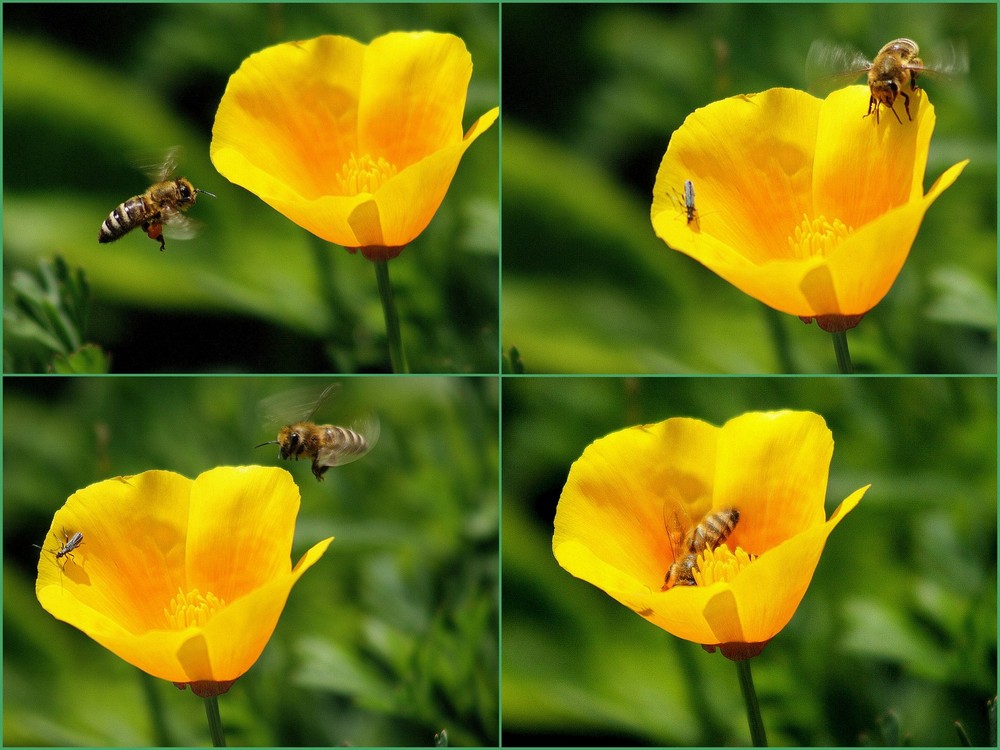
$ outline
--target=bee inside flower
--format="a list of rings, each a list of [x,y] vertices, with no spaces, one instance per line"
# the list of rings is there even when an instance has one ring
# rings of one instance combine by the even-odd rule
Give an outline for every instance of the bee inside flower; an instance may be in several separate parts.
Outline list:
[[[592,442],[571,468],[556,510],[552,548],[558,563],[570,573],[595,585],[648,621],[681,638],[716,648],[737,659],[757,654],[791,619],[808,587],[828,535],[865,494],[867,486],[852,493],[828,519],[825,510],[826,479],[833,450],[832,436],[821,416],[807,411],[747,412],[718,428],[696,419],[678,418],[624,429]]]

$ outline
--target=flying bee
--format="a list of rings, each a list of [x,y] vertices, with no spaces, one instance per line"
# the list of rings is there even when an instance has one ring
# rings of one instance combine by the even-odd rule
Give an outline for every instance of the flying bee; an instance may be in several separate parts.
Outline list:
[[[696,585],[694,570],[698,555],[708,549],[713,550],[722,545],[734,530],[740,518],[739,509],[727,508],[706,515],[697,525],[691,526],[689,517],[683,521],[676,506],[668,500],[664,506],[664,517],[673,553],[674,560],[667,572],[661,590],[665,591],[676,585],[691,586]],[[668,514],[668,507],[674,508]]]
[[[130,198],[115,208],[102,224],[99,234],[99,243],[107,243],[119,239],[135,228],[140,226],[151,239],[160,241],[160,251],[165,250],[164,226],[169,226],[171,238],[187,239],[195,235],[194,224],[182,213],[195,203],[197,194],[202,193],[216,198],[211,192],[196,188],[187,178],[170,179],[178,161],[179,149],[175,147],[169,150],[162,164],[154,170],[153,177],[158,180],[143,193]]]
[[[928,65],[919,57],[919,47],[913,39],[899,38],[885,44],[879,51],[874,60],[870,61],[857,50],[823,41],[813,41],[807,56],[807,72],[811,79],[825,78],[844,83],[852,81],[862,74],[866,74],[870,95],[867,117],[874,113],[878,124],[880,107],[884,106],[890,109],[900,124],[902,120],[893,106],[897,98],[902,97],[908,120],[912,121],[909,105],[910,99],[907,90],[912,93],[918,90],[917,81],[918,75],[927,74],[958,75],[968,69],[967,54],[951,45],[949,55],[939,63]]]
[[[262,443],[254,447],[275,444],[279,445],[279,457],[283,459],[307,457],[312,459],[312,472],[318,481],[322,481],[326,471],[330,468],[347,464],[363,457],[373,448],[379,438],[380,424],[376,415],[372,412],[351,424],[349,428],[330,424],[318,425],[310,420],[321,405],[333,394],[339,390],[339,384],[330,384],[317,397],[314,389],[300,389],[278,394],[261,401],[261,408],[269,422],[275,422],[279,413],[292,420],[280,429],[275,440]]]

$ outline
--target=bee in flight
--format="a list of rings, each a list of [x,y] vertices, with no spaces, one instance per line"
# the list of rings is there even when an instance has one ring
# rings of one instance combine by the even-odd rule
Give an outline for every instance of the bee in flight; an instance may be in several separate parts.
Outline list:
[[[696,525],[692,526],[689,518],[681,519],[681,513],[673,503],[667,501],[664,506],[664,517],[673,553],[674,560],[667,572],[661,590],[665,591],[676,585],[695,586],[694,570],[698,555],[707,549],[713,550],[722,545],[734,530],[740,518],[739,510],[734,508],[726,508],[707,515]],[[668,512],[668,506],[674,510]]]
[[[934,74],[955,75],[965,72],[968,64],[966,54],[952,47],[949,59],[939,64],[926,65],[919,55],[919,47],[913,39],[899,38],[889,42],[881,48],[873,61],[869,61],[863,54],[849,47],[836,45],[822,41],[814,41],[807,56],[807,69],[811,78],[818,78],[825,71],[825,77],[848,82],[866,73],[870,96],[867,117],[874,113],[878,122],[880,106],[888,107],[901,124],[901,119],[894,108],[895,99],[902,97],[908,120],[912,121],[909,105],[911,101],[906,89],[912,93],[918,90],[916,81],[919,74]]]
[[[169,150],[163,162],[154,172],[155,183],[140,195],[136,195],[117,206],[104,221],[99,231],[99,243],[107,243],[119,239],[135,228],[140,226],[151,239],[160,241],[160,251],[165,250],[164,225],[170,227],[171,236],[181,240],[194,236],[194,224],[182,213],[195,203],[197,194],[202,193],[216,198],[212,193],[196,188],[185,178],[170,179],[176,167],[179,150],[176,146]]]
[[[312,459],[312,472],[318,481],[322,481],[325,473],[329,468],[343,465],[362,458],[373,448],[379,438],[380,424],[376,415],[371,413],[351,424],[350,428],[329,424],[319,425],[309,421],[322,404],[339,389],[339,384],[331,384],[317,396],[314,388],[300,389],[278,394],[261,401],[261,408],[268,423],[279,423],[291,419],[278,432],[276,440],[264,442],[254,447],[275,444],[279,445],[279,457],[283,459],[307,457]]]

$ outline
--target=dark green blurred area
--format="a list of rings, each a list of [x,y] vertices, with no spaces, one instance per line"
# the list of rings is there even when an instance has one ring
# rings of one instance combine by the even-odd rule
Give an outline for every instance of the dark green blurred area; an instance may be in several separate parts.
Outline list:
[[[789,408],[816,412],[825,417],[835,441],[827,498],[827,516],[855,489],[872,484],[861,503],[831,534],[810,587],[792,620],[751,663],[764,722],[771,746],[853,746],[879,740],[878,723],[890,710],[898,716],[900,730],[914,746],[958,746],[953,722],[960,721],[976,745],[988,745],[986,701],[996,694],[997,575],[996,386],[995,378],[640,378],[526,378],[503,379],[502,562],[503,600],[502,656],[503,738],[504,745],[609,746],[742,746],[751,741],[734,663],[656,628],[593,586],[560,569],[550,549],[556,505],[571,465],[594,439],[632,425],[688,415],[718,425],[747,411]]]
[[[475,63],[463,126],[499,103],[498,12],[496,4],[4,4],[4,199],[3,254],[5,278],[18,269],[34,269],[38,258],[58,255],[85,271],[94,296],[87,339],[110,352],[115,373],[389,371],[384,322],[372,264],[314,237],[214,171],[209,158],[212,123],[229,77],[249,54],[282,41],[339,33],[365,42],[397,29],[451,32],[463,38]],[[498,199],[499,127],[494,128],[468,149],[443,204],[428,228],[390,266],[405,346],[413,372],[498,372]],[[138,230],[110,245],[97,244],[98,229],[112,209],[150,184],[138,165],[153,163],[175,144],[184,150],[178,173],[219,197],[201,199],[188,215],[202,224],[200,235],[191,241],[168,241],[165,253]],[[8,335],[4,348],[14,352],[19,344]],[[11,304],[9,284],[4,285],[5,309]]]
[[[216,465],[280,465],[292,473],[303,497],[291,557],[294,562],[319,539],[336,536],[328,552],[294,587],[275,632],[258,662],[218,701],[230,746],[431,746],[434,734],[446,729],[452,745],[496,745],[498,734],[498,512],[497,381],[492,377],[345,378],[340,393],[317,412],[317,420],[344,425],[373,408],[381,420],[381,438],[364,459],[330,470],[321,484],[312,477],[308,461],[281,463],[276,446],[252,447],[275,436],[256,416],[259,399],[315,382],[302,378],[8,378],[4,379],[3,466],[4,594],[3,745],[180,746],[209,744],[202,700],[163,681],[149,678],[41,608],[33,593],[39,554],[32,544],[42,544],[54,512],[77,490],[101,479],[158,468],[193,477]],[[161,716],[164,733],[153,721]]]
[[[930,151],[925,189],[950,165],[971,158],[963,175],[929,209],[908,260],[886,298],[848,335],[856,370],[889,373],[993,373],[996,369],[996,161],[996,4],[503,4],[503,348],[517,347],[528,373],[676,373],[837,372],[830,336],[789,316],[773,312],[660,240],[650,225],[654,178],[672,134],[693,110],[725,97],[777,87],[806,88],[805,59],[815,38],[851,45],[873,56],[891,38],[916,38],[927,60],[950,41],[968,46],[970,74],[956,80],[927,79],[922,82],[936,108],[937,124]],[[779,339],[787,339],[793,361],[787,366],[776,352]]]

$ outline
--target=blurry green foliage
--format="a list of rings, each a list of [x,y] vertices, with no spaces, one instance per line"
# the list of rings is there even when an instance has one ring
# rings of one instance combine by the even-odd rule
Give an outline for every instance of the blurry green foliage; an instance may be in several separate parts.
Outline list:
[[[895,712],[890,711],[876,720],[878,736],[874,738],[863,734],[861,745],[869,747],[899,747],[912,745],[912,738],[905,734],[901,734],[898,717]]]
[[[691,112],[720,98],[782,86],[805,89],[805,57],[813,39],[829,39],[873,53],[892,37],[916,38],[927,55],[950,39],[966,44],[972,55],[970,75],[956,81],[927,78],[926,89],[938,112],[925,189],[949,166],[967,157],[972,160],[961,177],[928,211],[907,262],[889,295],[848,335],[855,367],[859,372],[988,373],[996,372],[996,163],[996,4],[504,4],[503,8],[503,350],[516,345],[531,373],[672,373],[837,372],[830,335],[781,313],[772,324],[770,310],[655,237],[650,221],[653,182],[671,136]],[[793,361],[783,361],[777,341],[787,339]]]
[[[90,293],[84,272],[80,269],[71,270],[59,256],[53,260],[43,259],[39,261],[37,275],[18,270],[11,277],[12,305],[4,309],[4,371],[53,372],[64,374],[107,373],[110,366],[108,358],[96,345],[83,343],[86,332]]]
[[[389,362],[374,270],[362,257],[315,238],[215,172],[208,157],[214,113],[229,78],[246,56],[276,42],[338,33],[366,42],[388,31],[425,29],[455,33],[466,42],[475,66],[468,96],[465,125],[499,102],[498,8],[492,4],[243,4],[60,5],[57,13],[47,4],[4,5],[4,272],[8,279],[16,269],[34,266],[36,257],[59,254],[72,266],[84,268],[93,290],[92,336],[112,354],[117,372],[255,372],[388,371]],[[393,264],[392,275],[410,366],[416,372],[498,372],[498,128],[492,129],[466,153],[443,204],[431,224]],[[151,163],[176,144],[184,150],[178,172],[219,199],[200,201],[188,214],[203,225],[199,236],[188,242],[168,242],[164,253],[138,230],[109,245],[97,244],[99,225],[116,205],[147,188],[150,180],[136,165]]]
[[[503,372],[506,373],[519,375],[525,373],[525,368],[520,356],[519,350],[515,347],[511,347],[508,354],[503,355]]]
[[[319,380],[208,377],[22,378],[4,378],[4,735],[4,745],[203,745],[209,742],[201,700],[162,681],[148,678],[76,630],[44,613],[32,591],[42,542],[53,514],[74,491],[101,479],[160,467],[192,477],[216,465],[281,464],[295,479],[303,496],[291,558],[295,560],[319,538],[336,537],[326,556],[295,586],[276,630],[259,661],[219,701],[230,745],[283,746],[428,746],[444,727],[455,745],[496,745],[498,734],[498,613],[497,380],[471,377],[347,378],[339,395],[319,409],[317,420],[346,425],[371,408],[381,417],[380,441],[364,459],[329,471],[324,482],[314,481],[308,461],[280,463],[275,445],[253,450],[278,430],[261,424],[255,407],[262,397]]]
[[[734,664],[646,623],[591,584],[576,579],[557,565],[551,551],[552,520],[570,466],[593,440],[628,426],[688,415],[718,425],[746,411],[789,408],[815,411],[825,417],[836,441],[828,489],[827,515],[854,489],[872,483],[862,502],[831,535],[811,585],[791,622],[754,661],[753,672],[769,741],[774,745],[854,746],[889,729],[880,718],[894,711],[899,732],[920,747],[956,745],[954,722],[959,720],[979,745],[988,738],[987,701],[996,694],[997,636],[997,398],[995,378],[558,378],[503,378],[503,539],[502,720],[504,745],[591,745],[738,746],[750,742]]]

